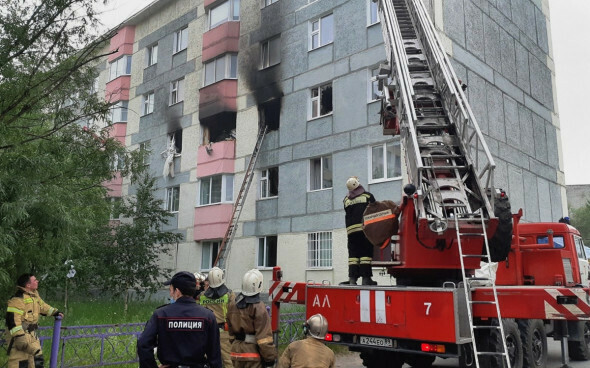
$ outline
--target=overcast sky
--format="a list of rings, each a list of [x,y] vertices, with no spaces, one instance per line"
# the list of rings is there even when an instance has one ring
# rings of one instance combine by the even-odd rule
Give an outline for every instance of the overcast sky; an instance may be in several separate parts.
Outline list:
[[[590,153],[584,150],[590,147],[590,119],[585,114],[590,113],[590,97],[588,91],[590,87],[590,43],[587,37],[590,33],[590,0],[549,0],[553,53],[556,69],[556,79],[558,102],[558,110],[560,118],[562,149],[566,184],[590,184]],[[152,2],[152,0],[110,0],[108,5],[104,8],[102,17],[103,21],[108,28],[113,27]]]

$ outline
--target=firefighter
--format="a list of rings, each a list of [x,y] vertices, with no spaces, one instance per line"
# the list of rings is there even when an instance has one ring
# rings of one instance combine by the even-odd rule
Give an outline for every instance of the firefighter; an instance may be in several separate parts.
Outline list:
[[[242,292],[237,295],[235,302],[229,305],[227,317],[228,329],[232,343],[231,350],[231,357],[235,368],[255,368],[270,367],[274,364],[278,354],[277,349],[273,342],[270,317],[263,302],[260,298],[263,282],[263,275],[256,269],[248,271],[243,277],[242,284]]]
[[[169,294],[176,302],[157,308],[146,325],[144,330],[138,339],[137,348],[140,368],[158,368],[154,355],[154,348],[157,348],[157,356],[162,366],[176,367],[185,366],[193,368],[222,368],[219,340],[219,332],[214,313],[196,304],[194,299],[196,284],[194,274],[184,271],[175,274],[171,279],[163,284],[169,286]]]
[[[226,321],[228,308],[228,304],[235,302],[235,295],[225,284],[224,273],[219,267],[213,267],[206,278],[210,281],[208,287],[200,296],[199,303],[206,308],[214,312],[218,325],[220,336],[221,351],[224,368],[229,368],[233,367],[230,353],[231,349],[231,345]]]
[[[335,356],[333,351],[322,343],[328,330],[328,323],[325,317],[320,314],[315,314],[308,319],[304,325],[304,334],[308,336],[305,339],[292,342],[286,349],[280,357],[277,368],[334,368],[335,364]]]
[[[205,288],[205,283],[206,277],[205,275],[199,272],[195,272],[194,274],[196,281],[196,291],[194,297],[197,302],[199,302],[200,295],[205,291],[204,286]]]
[[[345,223],[347,232],[348,248],[348,262],[349,266],[348,270],[349,280],[348,284],[352,285],[356,285],[359,277],[362,277],[362,285],[376,285],[377,283],[372,280],[372,269],[371,265],[373,252],[373,246],[363,232],[363,214],[369,203],[375,202],[374,196],[370,193],[366,191],[360,183],[358,177],[352,176],[347,180],[346,185],[349,192],[347,196],[343,200],[345,212]]]
[[[48,316],[53,316],[60,315],[63,319],[63,314],[43,301],[38,294],[38,281],[34,275],[26,273],[20,276],[17,280],[17,292],[8,302],[6,317],[7,335],[10,340],[8,344],[7,353],[9,357],[8,364],[8,368],[39,368],[44,366],[44,360],[39,338],[36,332],[38,327],[39,315]]]

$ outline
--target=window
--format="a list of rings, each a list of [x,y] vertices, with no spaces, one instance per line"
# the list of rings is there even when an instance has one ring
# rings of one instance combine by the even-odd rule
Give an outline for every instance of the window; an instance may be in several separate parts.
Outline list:
[[[261,171],[261,175],[260,184],[260,198],[265,198],[276,197],[278,194],[278,184],[279,180],[278,171],[278,167],[269,168]]]
[[[323,157],[317,158],[310,160],[310,190],[316,190],[332,188],[332,166],[331,157],[327,156]]]
[[[175,32],[174,37],[174,53],[177,53],[187,48],[188,38],[188,27],[185,27]]]
[[[182,129],[178,129],[172,133],[168,133],[167,147],[170,147],[171,144],[174,139],[174,147],[176,151],[177,155],[178,154],[182,152],[182,134],[183,130]]]
[[[92,84],[90,93],[93,94],[97,93],[99,88],[99,77],[97,77],[93,80],[93,84]]]
[[[169,105],[173,105],[184,100],[184,78],[178,80],[171,82],[170,86],[170,90]]]
[[[561,235],[557,236],[553,236],[553,248],[560,249],[564,248],[565,246],[564,237]],[[549,244],[549,237],[547,236],[538,236],[537,239],[537,243],[540,244]]]
[[[131,75],[131,60],[132,56],[128,55],[125,55],[114,61],[110,65],[110,80],[113,80],[123,75]]]
[[[583,259],[586,260],[587,258],[586,254],[585,253],[585,247],[582,238],[578,236],[574,236],[574,241],[577,253],[579,259]]]
[[[110,167],[111,171],[119,171],[124,169],[125,161],[125,156],[120,156],[119,154],[115,153],[110,164]]]
[[[212,84],[225,79],[233,79],[237,78],[237,54],[226,54],[222,56],[206,63],[204,70],[205,74],[204,81],[204,86]]]
[[[381,94],[379,90],[379,82],[376,78],[379,74],[379,67],[375,67],[377,68],[370,69],[369,72],[369,79],[368,83],[369,85],[368,92],[369,90],[368,97],[368,101],[370,102],[378,100],[380,98]]]
[[[310,23],[310,34],[309,39],[310,51],[333,42],[334,37],[333,36],[333,14],[331,14],[320,18]]]
[[[208,270],[212,268],[215,261],[217,257],[220,245],[220,241],[206,241],[202,243],[202,253],[201,266],[201,270]]]
[[[149,46],[147,48],[147,66],[149,66],[153,65],[157,63],[158,46],[156,43],[155,45]]]
[[[257,267],[262,268],[268,267],[272,267],[276,266],[277,256],[277,236],[266,236],[258,239],[257,260]]]
[[[225,202],[229,202],[233,201],[233,175],[218,175],[200,179],[200,186],[199,205],[206,205]]]
[[[120,197],[111,197],[110,199],[111,205],[110,220],[117,220],[121,218],[121,205],[122,205]]]
[[[308,247],[307,268],[321,268],[332,267],[332,232],[317,232],[308,234]]]
[[[379,22],[380,22],[378,10],[378,5],[377,3],[372,1],[373,0],[367,0],[368,2],[367,18],[367,22],[368,26],[370,26]]]
[[[326,115],[331,114],[333,109],[332,100],[332,87],[331,83],[322,86],[316,87],[311,89],[310,102],[310,116],[312,119]]]
[[[240,0],[228,0],[211,9],[209,12],[209,30],[219,25],[229,21],[238,21],[240,18]]]
[[[371,175],[370,177],[372,181],[386,180],[401,177],[401,159],[400,144],[398,140],[394,142],[389,142],[376,146],[371,147]]]
[[[278,0],[261,0],[262,4],[262,8],[263,8],[272,4],[278,2]]]
[[[114,105],[112,106],[111,113],[111,122],[114,123],[123,122],[127,122],[128,120],[128,101],[119,101]]]
[[[280,36],[268,40],[261,43],[261,68],[263,69],[280,63],[280,54],[281,40]]]
[[[153,113],[154,103],[154,93],[152,92],[142,96],[142,107],[141,112],[142,110],[142,115],[145,115]]]
[[[143,165],[145,166],[149,166],[150,164],[150,158],[151,150],[150,143],[148,142],[143,142],[139,144],[139,148],[141,155],[142,153],[143,161]]]
[[[178,212],[179,208],[179,197],[180,189],[179,185],[174,187],[166,188],[165,209],[166,210],[173,213]]]

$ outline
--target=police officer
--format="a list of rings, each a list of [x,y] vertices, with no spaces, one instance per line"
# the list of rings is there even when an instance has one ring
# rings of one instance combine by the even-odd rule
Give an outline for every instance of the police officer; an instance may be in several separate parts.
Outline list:
[[[347,196],[343,200],[345,212],[345,221],[347,233],[349,261],[349,280],[348,284],[356,286],[359,276],[362,276],[362,285],[375,285],[378,283],[372,280],[372,264],[373,246],[363,232],[363,215],[365,210],[369,203],[375,202],[374,196],[363,188],[359,181],[358,177],[352,176],[347,180],[346,185],[349,192]]]
[[[224,368],[232,368],[233,366],[230,354],[231,346],[228,330],[226,322],[228,307],[229,303],[235,303],[235,295],[225,284],[224,273],[219,267],[213,267],[210,271],[207,277],[209,283],[208,288],[200,295],[199,304],[214,312],[218,324],[220,336],[221,352]]]
[[[245,273],[242,282],[242,292],[237,295],[235,302],[229,305],[227,319],[231,343],[231,357],[235,368],[259,368],[273,366],[278,354],[277,349],[273,342],[270,317],[264,304],[260,299],[260,294],[262,290],[263,276],[256,268]]]
[[[171,279],[163,284],[169,286],[170,295],[176,302],[158,308],[147,323],[143,332],[138,339],[137,347],[140,368],[158,368],[154,355],[154,348],[157,347],[157,356],[161,364],[170,368],[190,367],[195,368],[222,368],[219,340],[219,333],[214,314],[210,311],[196,304],[194,298],[196,286],[195,276],[189,272],[183,271],[175,274]]]
[[[304,332],[307,338],[292,342],[282,354],[278,364],[278,368],[334,368],[335,364],[335,356],[333,351],[322,343],[328,330],[328,323],[325,317],[320,314],[315,314],[308,319],[304,325]]]
[[[8,302],[6,317],[6,322],[8,337],[10,340],[8,344],[7,354],[9,355],[8,368],[38,368],[43,367],[44,363],[43,355],[39,339],[36,332],[38,325],[39,315],[48,316],[52,316],[59,315],[63,318],[63,313],[45,303],[40,297],[38,293],[38,281],[34,275],[26,273],[20,276],[17,280],[17,292]]]

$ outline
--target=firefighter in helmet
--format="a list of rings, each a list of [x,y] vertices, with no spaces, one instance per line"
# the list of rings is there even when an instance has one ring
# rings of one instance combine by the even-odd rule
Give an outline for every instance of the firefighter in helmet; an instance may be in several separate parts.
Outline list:
[[[44,365],[44,360],[39,338],[37,334],[38,323],[40,315],[47,316],[54,316],[59,315],[63,318],[63,313],[45,303],[40,297],[38,293],[38,281],[34,275],[26,273],[20,276],[17,280],[17,292],[8,302],[6,317],[7,334],[9,339],[7,351],[8,359],[8,368],[42,368]]]
[[[205,290],[205,281],[207,277],[203,274],[199,272],[195,272],[194,274],[196,281],[196,291],[194,297],[198,304],[200,297],[200,296]]]
[[[207,277],[209,281],[209,286],[200,296],[198,301],[200,305],[214,312],[218,325],[220,336],[221,351],[224,368],[233,367],[230,353],[231,349],[231,345],[226,321],[227,317],[228,305],[235,301],[235,295],[232,290],[228,289],[225,283],[223,270],[217,267],[213,267],[210,271]]]
[[[328,330],[328,323],[325,317],[321,314],[315,314],[308,319],[304,325],[304,332],[307,337],[305,339],[292,342],[286,349],[281,356],[278,363],[278,368],[306,368],[310,367],[323,368],[334,368],[335,364],[335,356],[333,351],[322,343]]]
[[[375,202],[374,196],[370,193],[366,191],[360,183],[358,177],[352,176],[347,180],[346,185],[348,190],[348,194],[343,201],[345,213],[345,222],[347,233],[348,256],[349,254],[348,262],[349,266],[348,270],[349,280],[348,284],[352,285],[356,285],[359,277],[362,277],[362,285],[376,285],[377,283],[372,280],[372,264],[373,246],[363,232],[363,215],[365,210],[369,203]]]
[[[228,309],[227,320],[231,344],[231,357],[235,368],[259,368],[273,366],[277,357],[278,353],[273,341],[270,317],[263,302],[260,298],[263,282],[263,275],[256,268],[245,273],[242,282],[242,292],[237,295],[234,303],[231,303]]]

